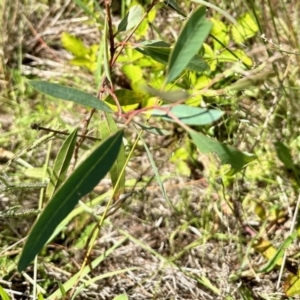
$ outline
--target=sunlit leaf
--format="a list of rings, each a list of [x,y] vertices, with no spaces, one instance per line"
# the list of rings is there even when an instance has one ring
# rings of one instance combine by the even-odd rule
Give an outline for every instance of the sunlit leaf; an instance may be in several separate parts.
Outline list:
[[[140,5],[135,5],[131,7],[129,11],[126,15],[121,21],[118,26],[118,32],[126,31],[131,29],[137,25],[142,19],[143,18],[144,10]]]
[[[230,39],[227,27],[224,22],[221,21],[220,18],[210,18],[210,20],[213,24],[213,27],[211,31],[211,34],[217,37],[217,39],[224,45],[222,45],[217,41],[214,39],[213,38],[213,43],[214,47],[212,47],[216,50],[219,50],[224,48],[224,46],[228,46],[229,41]]]
[[[72,65],[83,67],[84,67],[89,70],[89,71],[94,72],[96,68],[96,63],[95,61],[90,59],[91,58],[78,57],[80,58],[75,58],[69,61],[71,62],[68,62]]]
[[[149,86],[146,86],[144,87],[146,91],[155,96],[159,97],[165,101],[166,102],[170,103],[174,103],[181,100],[185,100],[189,98],[189,93],[184,90],[180,90],[164,91],[160,91],[153,88]]]
[[[118,155],[123,136],[123,129],[108,138],[98,145],[96,147],[91,153],[75,170],[54,195],[34,225],[24,246],[18,265],[18,270],[21,272],[26,268],[47,242],[56,228],[74,208],[80,199],[91,191],[107,173],[114,163]]]
[[[190,125],[204,125],[209,124],[221,118],[224,113],[222,111],[215,109],[208,109],[196,107],[193,107],[181,104],[181,105],[170,106],[168,105],[161,106],[164,110],[159,109],[155,109],[150,111],[153,116],[159,116],[166,120],[174,122],[170,115],[170,113],[177,117],[181,121],[185,124]]]
[[[288,297],[292,297],[298,295],[300,295],[300,270],[298,270],[298,274],[297,275],[291,274],[288,277],[285,281],[284,284],[283,288],[286,296]]]
[[[11,300],[11,299],[8,293],[0,286],[0,296],[2,300]]]
[[[63,32],[61,38],[62,46],[67,50],[72,53],[75,57],[82,58],[86,57],[89,53],[89,48],[86,47],[80,39],[73,36],[66,32]]]
[[[74,102],[79,104],[97,109],[106,112],[111,113],[112,111],[104,102],[95,97],[90,94],[84,92],[77,89],[64,86],[57,84],[44,81],[36,81],[32,80],[28,82],[32,87],[41,92],[47,95],[65,100]]]
[[[187,66],[191,60],[198,52],[202,46],[203,43],[206,39],[212,27],[212,23],[208,22],[205,17],[205,7],[200,7],[189,17],[182,31],[181,32],[175,45],[171,52],[168,64],[168,71],[166,79],[167,83],[175,79]]]
[[[127,295],[126,294],[123,294],[119,295],[113,298],[113,300],[128,300],[129,299]]]
[[[231,169],[229,171],[227,175],[233,175],[240,171],[252,161],[256,158],[255,155],[243,152],[240,151],[230,146],[221,143],[213,139],[207,137],[202,134],[197,132],[193,130],[189,130],[189,134],[197,147],[202,154],[209,153],[216,153],[222,165],[227,164],[231,165]]]
[[[242,43],[246,40],[252,37],[257,33],[259,29],[257,24],[255,20],[252,17],[250,13],[247,13],[241,17],[237,19],[238,25],[232,27],[231,31],[233,39],[236,43]]]

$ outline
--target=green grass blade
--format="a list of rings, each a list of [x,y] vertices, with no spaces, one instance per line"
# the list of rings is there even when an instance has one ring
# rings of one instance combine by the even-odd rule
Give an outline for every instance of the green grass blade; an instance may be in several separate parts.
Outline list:
[[[97,98],[92,95],[74,88],[67,87],[57,84],[44,81],[33,81],[27,81],[32,87],[41,92],[47,95],[69,101],[72,101],[81,105],[94,108],[105,112],[112,113],[112,111],[107,105]]]
[[[75,148],[78,129],[77,127],[67,138],[64,142],[55,160],[51,176],[50,181],[47,187],[46,194],[49,199],[51,199],[54,193],[65,179],[66,177],[68,168]]]
[[[90,266],[94,269],[98,267],[100,263],[104,261],[114,250],[124,243],[127,239],[127,237],[124,237],[115,243],[112,247],[107,250],[103,254],[99,256],[90,263],[90,265],[85,266],[83,270],[77,273],[71,277],[68,281],[63,284],[65,291],[67,292],[75,285],[78,280],[79,275],[83,278],[91,272],[91,270]],[[50,300],[55,299],[60,299],[61,293],[59,289],[52,294],[46,299]]]
[[[168,83],[175,79],[187,66],[191,60],[199,51],[210,32],[212,27],[212,23],[208,22],[205,17],[205,7],[200,7],[190,16],[185,25],[179,36],[174,48],[171,52],[169,60],[167,77],[166,78],[166,83]]]
[[[292,244],[297,237],[299,232],[295,231],[290,235],[284,241],[279,247],[276,253],[268,262],[265,266],[258,271],[258,272],[263,273],[268,273],[272,271],[278,264],[279,262],[281,265],[280,259],[282,262],[282,258],[284,254],[286,249]]]
[[[1,299],[6,300],[11,300],[11,299],[7,292],[0,286],[0,295]]]
[[[123,131],[122,129],[102,142],[87,158],[84,162],[77,167],[73,173],[58,190],[50,201],[33,227],[23,249],[18,265],[18,270],[23,271],[39,252],[51,236],[55,229],[74,208],[81,198],[92,190],[107,173],[114,163],[118,155],[122,143]]]
[[[234,24],[237,25],[237,21],[230,15],[228,13],[217,6],[213,4],[203,0],[191,0],[194,2],[201,4],[205,6],[213,9],[225,17],[229,20]]]
[[[104,32],[102,41],[104,45],[103,51],[104,50],[103,54],[103,58],[104,70],[105,74],[111,85],[112,85],[111,72],[109,60],[109,47],[108,42],[109,38],[108,33],[108,23],[107,18],[105,19]]]

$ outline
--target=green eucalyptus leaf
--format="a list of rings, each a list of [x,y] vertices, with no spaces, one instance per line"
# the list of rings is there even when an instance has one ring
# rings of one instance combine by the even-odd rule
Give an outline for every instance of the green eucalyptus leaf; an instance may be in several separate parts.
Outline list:
[[[67,138],[60,149],[55,160],[52,172],[49,183],[47,186],[46,194],[48,198],[52,198],[52,197],[54,193],[62,183],[65,179],[67,175],[67,171],[71,161],[72,157],[76,144],[76,140],[78,129],[77,127]]]
[[[216,153],[222,165],[227,164],[231,165],[231,168],[227,174],[227,175],[231,176],[240,171],[256,158],[255,155],[240,151],[230,146],[221,143],[213,139],[207,137],[202,134],[197,132],[193,130],[191,130],[188,132],[197,147],[200,151],[200,152],[204,154],[209,153]]]
[[[110,170],[111,181],[115,191],[115,196],[117,196],[123,193],[125,188],[125,172],[122,172],[123,169],[126,161],[125,152],[125,148],[123,144],[121,144],[120,149],[118,156]],[[119,130],[113,118],[110,114],[104,114],[103,119],[99,125],[99,128],[101,139],[104,139],[108,137]]]
[[[200,126],[209,124],[216,121],[222,117],[224,113],[222,111],[215,109],[208,109],[190,106],[181,104],[174,106],[166,105],[162,106],[163,110],[159,109],[155,109],[150,111],[153,116],[159,116],[166,120],[176,122],[171,118],[170,113],[174,115],[182,122],[187,125],[200,125]]]
[[[156,61],[163,64],[167,64],[168,63],[171,51],[170,45],[162,41],[152,41],[150,42],[143,42],[139,44],[139,47],[135,48],[136,50],[145,55],[150,57]],[[185,70],[200,72],[203,72],[209,69],[209,67],[207,63],[202,59],[202,57],[197,54],[195,54],[185,68]]]
[[[44,81],[38,81],[32,80],[28,81],[29,85],[30,85],[37,90],[47,95],[65,100],[74,102],[80,104],[84,106],[91,107],[105,112],[112,113],[112,110],[102,101],[92,95],[74,88],[67,87],[57,84]]]
[[[66,181],[62,184],[39,217],[33,227],[26,242],[20,257],[18,265],[18,270],[21,272],[26,268],[47,242],[59,224],[64,220],[77,204],[80,199],[91,191],[107,173],[111,168],[117,157],[122,143],[123,133],[122,129],[99,144],[91,153],[75,170]]]
[[[168,65],[168,71],[166,79],[166,83],[170,82],[179,76],[182,71],[186,68],[194,56],[198,53],[204,42],[209,34],[212,27],[212,23],[207,21],[205,17],[205,7],[201,7],[195,11],[188,19],[180,34],[176,43],[170,54]]]

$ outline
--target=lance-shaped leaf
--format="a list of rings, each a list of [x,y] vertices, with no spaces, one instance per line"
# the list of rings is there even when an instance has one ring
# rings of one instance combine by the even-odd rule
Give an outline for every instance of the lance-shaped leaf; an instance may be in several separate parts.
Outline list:
[[[118,155],[122,143],[123,129],[108,138],[95,148],[87,158],[87,159],[80,164],[60,188],[56,192],[34,225],[31,231],[23,249],[18,265],[18,269],[20,272],[24,270],[47,242],[56,228],[73,209],[81,198],[93,190],[93,189],[112,167]]]
[[[144,10],[140,5],[136,5],[132,6],[126,15],[119,24],[118,27],[118,33],[124,31],[130,30],[131,29],[141,22],[142,18],[143,18]]]
[[[75,147],[78,128],[76,128],[67,138],[63,144],[57,155],[56,159],[54,163],[53,169],[51,174],[50,181],[47,187],[46,194],[48,198],[52,198],[53,194],[65,179],[67,174],[67,172]]]
[[[163,41],[146,41],[139,44],[139,47],[134,48],[141,53],[152,58],[152,59],[163,64],[167,64],[169,60],[169,58],[171,51],[170,45],[166,43]],[[186,70],[199,72],[203,72],[209,69],[209,65],[202,59],[202,57],[197,54],[195,54],[184,69]]]
[[[185,124],[190,125],[200,125],[200,126],[209,124],[221,118],[224,113],[222,111],[215,109],[208,109],[196,107],[192,107],[187,105],[180,105],[173,106],[166,105],[162,106],[163,110],[161,109],[155,109],[150,111],[153,116],[159,116],[168,121],[176,122],[172,118],[172,114]]]
[[[208,22],[205,17],[205,7],[200,7],[189,17],[183,29],[180,34],[176,43],[170,55],[168,66],[168,71],[166,79],[166,83],[168,83],[175,79],[187,66],[193,57],[198,53],[204,42],[209,34],[212,27],[212,23]]]
[[[233,175],[241,170],[252,161],[256,158],[255,155],[243,152],[240,151],[230,146],[221,143],[205,136],[204,135],[193,130],[191,130],[188,132],[197,147],[202,154],[209,153],[216,153],[222,165],[227,164],[231,165],[231,168],[227,174],[228,175]]]
[[[105,112],[112,113],[112,110],[103,102],[97,98],[87,93],[74,88],[67,87],[57,84],[44,81],[27,81],[31,86],[37,90],[47,95],[65,100],[74,102],[80,104],[84,106],[91,107]]]
[[[123,144],[121,144],[119,153],[117,158],[115,162],[110,170],[110,174],[112,182],[112,184],[115,189],[115,197],[118,198],[118,196],[124,192],[125,186],[125,173],[123,170],[125,163],[126,160],[125,155],[125,149]],[[118,130],[118,128],[114,120],[111,115],[107,114],[105,114],[103,119],[99,125],[99,129],[102,140],[106,138]]]

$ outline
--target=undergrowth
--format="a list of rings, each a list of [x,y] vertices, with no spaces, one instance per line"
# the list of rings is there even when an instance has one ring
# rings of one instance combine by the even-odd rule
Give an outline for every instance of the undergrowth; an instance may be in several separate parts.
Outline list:
[[[299,141],[298,117],[299,61],[299,28],[297,12],[300,4],[281,1],[260,3],[219,1],[215,5],[202,1],[127,1],[113,3],[80,1],[57,3],[39,1],[2,3],[0,103],[0,208],[1,245],[0,294],[3,299],[162,299],[293,299],[300,294],[298,265]]]

